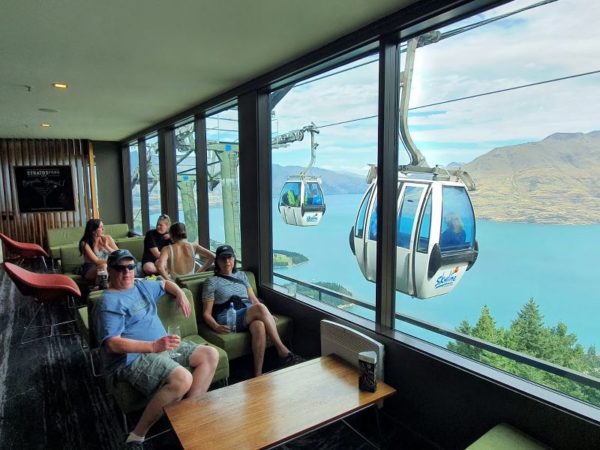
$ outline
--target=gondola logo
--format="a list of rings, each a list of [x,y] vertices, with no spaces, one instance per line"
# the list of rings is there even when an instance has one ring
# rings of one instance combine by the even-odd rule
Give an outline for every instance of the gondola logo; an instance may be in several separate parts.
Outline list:
[[[306,221],[309,222],[313,222],[318,221],[318,215],[314,214],[316,215],[310,215],[306,217]]]
[[[456,281],[458,272],[461,270],[458,266],[453,269],[447,274],[443,274],[439,276],[436,280],[435,286],[436,290],[438,288],[449,286],[452,285]]]

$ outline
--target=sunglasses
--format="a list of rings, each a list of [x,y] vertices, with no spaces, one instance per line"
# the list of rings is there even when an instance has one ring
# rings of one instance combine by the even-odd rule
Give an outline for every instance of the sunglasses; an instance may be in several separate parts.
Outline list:
[[[124,265],[116,265],[111,267],[118,272],[119,272],[123,273],[127,271],[131,271],[135,270],[136,266],[135,264],[131,263],[132,264]]]

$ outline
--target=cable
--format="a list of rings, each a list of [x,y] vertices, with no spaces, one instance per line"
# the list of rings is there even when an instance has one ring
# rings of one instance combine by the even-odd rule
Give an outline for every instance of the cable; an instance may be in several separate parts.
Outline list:
[[[584,76],[592,75],[600,73],[600,70],[595,70],[589,72],[566,76],[537,82],[493,91],[461,97],[453,99],[447,100],[409,108],[410,111],[438,105],[469,99],[515,90],[526,88],[549,83],[571,79]]]

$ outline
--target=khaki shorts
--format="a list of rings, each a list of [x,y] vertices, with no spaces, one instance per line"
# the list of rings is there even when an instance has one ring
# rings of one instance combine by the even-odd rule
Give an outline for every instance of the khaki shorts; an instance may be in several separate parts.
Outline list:
[[[128,382],[137,390],[147,396],[149,396],[162,387],[170,374],[174,369],[182,365],[189,367],[189,360],[192,354],[199,345],[194,343],[183,340],[176,351],[182,355],[176,359],[171,358],[168,351],[157,353],[142,353],[128,366],[122,367],[116,371],[115,376],[118,380],[123,380]]]

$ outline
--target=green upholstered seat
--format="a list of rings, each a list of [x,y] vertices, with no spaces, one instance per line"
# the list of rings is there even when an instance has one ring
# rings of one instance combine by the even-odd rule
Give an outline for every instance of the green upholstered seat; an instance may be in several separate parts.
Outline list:
[[[50,229],[46,229],[49,254],[53,259],[61,258],[60,252],[63,247],[73,247],[78,248],[78,243],[84,234],[85,226],[77,226],[75,227],[66,227]],[[116,224],[104,224],[104,233],[111,236],[115,241],[122,240],[139,238],[139,236],[131,237],[132,234],[129,230],[128,224],[124,223]]]
[[[491,429],[469,446],[468,445],[467,450],[535,450],[548,449],[549,447],[545,446],[520,430],[506,423],[500,423]]]
[[[192,308],[192,312],[188,318],[185,317],[171,296],[168,294],[163,295],[157,302],[158,308],[158,314],[165,328],[170,324],[176,323],[180,325],[183,339],[194,342],[198,344],[210,345],[218,350],[219,356],[219,362],[212,382],[226,381],[229,376],[229,361],[226,352],[222,349],[210,344],[197,333],[197,329],[194,306],[194,300],[191,293],[188,289],[184,289],[184,292],[190,301]],[[125,414],[145,408],[148,399],[126,382],[122,381],[111,382],[107,378],[107,389],[112,394],[123,413]],[[102,293],[101,291],[95,291],[90,294],[89,298],[90,308],[98,299]]]
[[[77,247],[77,244],[83,235],[84,233],[85,227],[81,226],[75,227],[66,227],[50,229],[47,229],[47,239],[50,256],[54,259],[61,258],[60,251],[62,247],[69,247],[73,246]]]
[[[201,274],[197,274],[202,276],[191,277],[186,280],[181,281],[182,285],[192,292],[196,303],[198,334],[204,338],[209,342],[225,350],[230,360],[252,353],[251,344],[251,337],[249,332],[242,332],[225,334],[216,332],[207,326],[202,317],[202,290],[204,283],[212,274],[207,275]],[[277,319],[277,329],[282,340],[287,343],[290,343],[293,335],[293,323],[292,319],[286,316],[278,314],[273,314]],[[249,271],[245,271],[252,288],[256,293],[256,284],[254,274]],[[266,345],[271,346],[272,344],[269,340]]]
[[[129,250],[139,263],[143,257],[144,245],[144,236],[137,236],[135,237],[121,238],[115,239],[115,243],[116,243],[119,249],[125,249]]]

